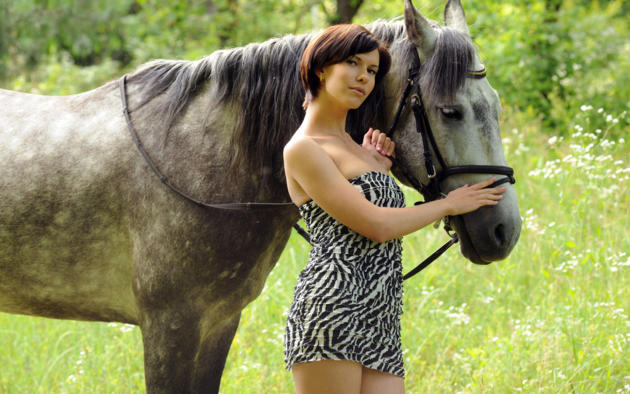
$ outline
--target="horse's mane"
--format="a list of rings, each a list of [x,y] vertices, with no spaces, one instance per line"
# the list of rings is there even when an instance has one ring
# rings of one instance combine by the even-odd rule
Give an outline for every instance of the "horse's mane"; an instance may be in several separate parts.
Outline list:
[[[304,90],[299,80],[299,62],[302,54],[313,34],[296,36],[290,35],[233,49],[221,50],[197,61],[179,61],[159,60],[148,63],[129,77],[130,82],[140,85],[142,99],[138,108],[162,94],[167,94],[164,106],[157,111],[165,117],[161,122],[167,132],[188,102],[206,81],[216,84],[218,93],[215,98],[217,105],[234,104],[239,114],[231,140],[232,162],[230,168],[234,170],[245,163],[254,172],[273,173],[277,176],[282,174],[282,149],[302,121],[304,114],[301,104],[304,98]],[[438,41],[435,53],[423,68],[423,84],[433,96],[451,96],[465,79],[467,68],[472,60],[468,60],[474,51],[471,43],[467,46],[459,33],[447,28]],[[347,129],[358,142],[369,126],[385,128],[384,99],[383,83],[359,109],[348,112]],[[403,22],[378,21],[366,26],[407,61],[401,66],[405,73],[412,46],[407,43]],[[444,63],[458,63],[452,67],[444,67]]]

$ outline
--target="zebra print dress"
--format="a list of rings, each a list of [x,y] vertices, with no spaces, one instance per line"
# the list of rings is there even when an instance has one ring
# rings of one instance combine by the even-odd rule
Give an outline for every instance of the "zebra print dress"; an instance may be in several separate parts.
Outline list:
[[[404,377],[400,332],[400,316],[402,312],[402,293],[401,238],[382,243],[377,243],[353,231],[333,218],[311,200],[298,208],[307,226],[313,246],[306,266],[298,278],[293,301],[289,309],[284,340],[286,369],[297,363],[321,360],[349,360],[358,362],[366,367]],[[392,176],[372,170],[348,181],[374,204],[385,207],[405,207],[404,196]]]

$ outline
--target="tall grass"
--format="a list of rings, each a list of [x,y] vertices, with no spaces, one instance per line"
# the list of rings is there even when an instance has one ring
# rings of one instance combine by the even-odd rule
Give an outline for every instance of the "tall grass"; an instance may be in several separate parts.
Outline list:
[[[468,262],[454,248],[424,272],[405,283],[402,328],[407,391],[411,393],[455,392],[585,392],[630,393],[630,283],[630,246],[628,142],[619,137],[629,135],[619,125],[626,114],[607,114],[604,109],[582,106],[571,130],[560,130],[557,137],[541,134],[539,123],[528,114],[506,111],[502,128],[506,155],[517,176],[517,191],[523,223],[520,241],[508,259],[488,266],[476,266]],[[115,323],[80,323],[0,314],[0,393],[43,392],[138,392],[144,390],[141,340],[138,328]],[[291,374],[284,369],[282,339],[286,313],[298,273],[307,261],[308,244],[294,235],[267,281],[262,294],[244,310],[239,330],[235,336],[222,381],[221,393],[293,393]],[[404,263],[406,271],[442,243],[446,236],[440,231],[426,229],[404,238]],[[608,127],[600,130],[591,128],[603,118]],[[406,190],[409,203],[418,198],[413,191]]]

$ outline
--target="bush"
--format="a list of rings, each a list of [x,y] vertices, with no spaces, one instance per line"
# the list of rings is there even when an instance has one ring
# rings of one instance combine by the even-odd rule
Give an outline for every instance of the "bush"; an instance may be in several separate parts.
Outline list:
[[[512,105],[542,118],[545,132],[552,134],[561,133],[568,129],[579,110],[583,105],[606,109],[611,113],[620,114],[630,106],[630,46],[627,42],[629,27],[620,1],[612,1],[603,6],[595,1],[583,6],[567,0],[556,8],[548,9],[549,2],[537,1],[523,5],[517,1],[481,6],[475,9],[474,25],[471,30],[477,37],[489,71],[489,77],[507,105]],[[598,128],[605,128],[605,122],[600,119]],[[628,126],[628,120],[624,118],[622,126]]]

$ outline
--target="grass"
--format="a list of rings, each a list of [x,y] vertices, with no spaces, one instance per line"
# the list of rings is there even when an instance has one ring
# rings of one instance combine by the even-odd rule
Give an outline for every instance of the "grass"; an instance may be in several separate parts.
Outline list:
[[[424,272],[405,283],[402,331],[408,393],[461,392],[630,393],[630,246],[628,142],[618,136],[628,136],[628,130],[620,130],[616,119],[627,114],[608,114],[603,110],[583,107],[576,118],[573,130],[562,130],[554,137],[540,133],[539,123],[520,113],[508,113],[502,126],[506,156],[516,172],[518,193],[523,225],[520,241],[508,259],[488,266],[476,266],[464,260],[455,247]],[[0,314],[0,393],[55,392],[81,393],[86,392],[128,393],[144,391],[141,338],[138,328],[121,324],[64,321]],[[286,309],[290,302],[297,275],[307,259],[308,245],[295,234],[267,281],[262,294],[245,309],[227,363],[222,383],[221,393],[293,393],[291,374],[284,369],[282,339]],[[445,241],[444,232],[426,229],[404,238],[405,272]],[[590,130],[589,123],[600,116],[607,120],[608,130]],[[407,190],[409,204],[418,197]]]

